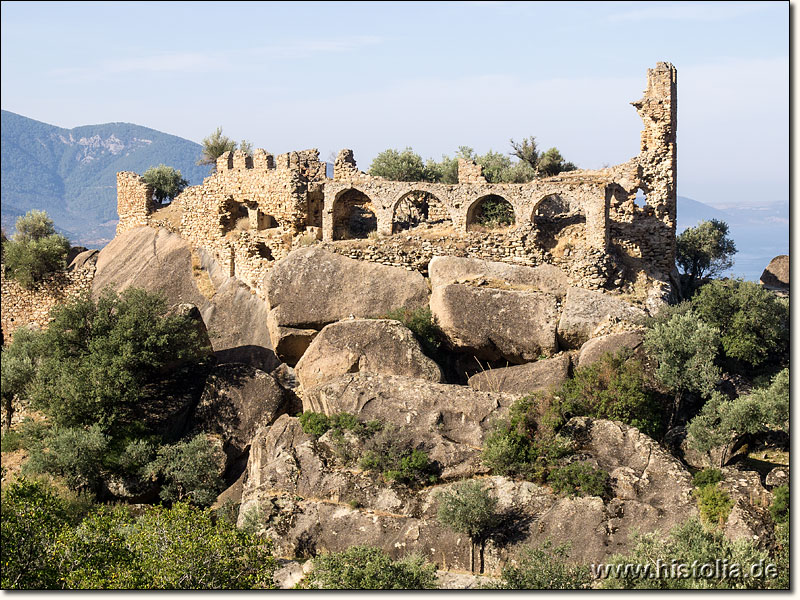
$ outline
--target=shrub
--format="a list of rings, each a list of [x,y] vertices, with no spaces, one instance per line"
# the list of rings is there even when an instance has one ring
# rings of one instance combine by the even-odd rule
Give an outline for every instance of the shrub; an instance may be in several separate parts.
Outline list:
[[[151,476],[163,477],[164,483],[159,497],[168,502],[187,501],[199,506],[210,506],[224,488],[222,476],[225,466],[225,456],[219,445],[211,441],[207,435],[199,434],[190,440],[159,448],[156,459],[147,467]]]
[[[0,529],[2,541],[2,559],[3,567],[0,574],[3,589],[51,589],[57,586],[58,573],[49,558],[51,548],[60,531],[69,525],[67,509],[63,500],[39,483],[21,478],[5,486],[2,493]]]
[[[691,519],[684,524],[676,527],[665,537],[658,532],[633,535],[633,549],[626,555],[615,555],[604,565],[605,569],[597,574],[603,581],[603,588],[632,589],[712,589],[763,588],[769,586],[774,582],[766,577],[750,577],[752,565],[768,563],[768,557],[766,553],[755,548],[749,541],[741,540],[732,543],[719,531],[706,529],[697,519]],[[669,572],[672,564],[715,564],[724,560],[730,565],[737,563],[738,571],[729,570],[728,577],[713,578],[703,577],[698,570],[686,570],[687,577],[670,577]],[[641,565],[656,575],[649,577],[621,568],[626,564]]]
[[[789,510],[790,506],[789,499],[789,489],[788,485],[784,484],[783,485],[776,487],[773,493],[773,499],[769,509],[771,517],[775,523],[788,523],[789,519]]]
[[[589,568],[584,565],[571,565],[567,563],[569,544],[554,545],[548,540],[538,547],[524,549],[516,559],[516,564],[507,564],[502,571],[502,582],[498,587],[504,589],[552,590],[575,589],[586,589],[591,582]]]
[[[728,493],[720,488],[716,485],[706,485],[694,490],[694,494],[698,501],[698,505],[701,517],[705,522],[712,526],[721,525],[725,522],[732,508],[733,503]]]
[[[733,265],[732,255],[737,252],[734,242],[727,237],[729,227],[726,223],[713,219],[709,221],[702,221],[695,227],[688,228],[676,237],[676,262],[681,269],[686,280],[685,291],[687,296],[692,294],[699,283],[704,277],[713,277],[720,274]]]
[[[710,485],[715,485],[724,479],[724,475],[719,469],[711,468],[706,468],[694,474],[693,479],[693,485],[698,488]]]
[[[598,361],[588,366],[576,369],[574,377],[565,381],[554,396],[546,419],[557,428],[570,417],[577,416],[617,420],[636,427],[648,435],[656,438],[662,430],[663,411],[656,395],[648,386],[643,375],[644,369],[641,361],[631,359],[630,350],[614,354],[606,354]]]
[[[478,225],[490,228],[513,225],[515,222],[515,215],[512,205],[506,200],[499,196],[493,195],[484,200],[476,210],[475,221]]]
[[[480,482],[472,480],[454,486],[450,492],[443,492],[438,495],[439,505],[437,513],[437,518],[441,524],[457,532],[463,533],[469,536],[471,543],[471,570],[475,572],[474,559],[474,546],[478,541],[481,545],[481,549],[486,538],[501,522],[501,517],[497,511],[497,499],[491,496],[482,486]]]
[[[708,396],[719,379],[720,373],[715,363],[718,352],[719,340],[719,331],[702,320],[693,312],[684,309],[683,311],[669,311],[670,317],[665,320],[657,319],[651,322],[644,339],[644,346],[647,352],[658,364],[656,376],[661,383],[678,395],[678,405],[682,393],[689,391]]]
[[[35,376],[26,389],[34,407],[43,411],[55,424],[68,427],[101,425],[106,432],[118,437],[126,433],[126,428],[141,425],[147,416],[147,407],[166,394],[163,382],[182,365],[187,371],[199,367],[208,348],[194,321],[184,315],[168,315],[165,298],[140,289],[130,288],[118,295],[107,289],[96,302],[85,296],[54,309],[50,315],[53,319],[39,341]]]
[[[2,399],[3,421],[6,426],[10,426],[14,412],[14,400],[27,397],[28,388],[36,373],[36,360],[41,351],[39,347],[42,337],[40,332],[23,327],[16,330],[13,343],[2,349],[2,359],[0,363],[0,395]]]
[[[398,428],[387,426],[368,440],[364,447],[363,454],[359,464],[362,469],[380,472],[388,480],[412,486],[422,485],[437,482],[435,464],[430,461],[426,452],[413,447],[413,441]]]
[[[383,550],[368,546],[354,546],[342,552],[326,554],[314,559],[313,569],[309,577],[309,587],[316,589],[436,589],[436,567],[417,555],[410,555],[394,562]]]
[[[703,287],[692,300],[693,309],[703,322],[719,330],[724,357],[733,360],[729,368],[744,370],[736,365],[737,360],[744,367],[754,368],[763,366],[771,362],[783,362],[787,360],[789,348],[789,308],[787,303],[756,283],[739,280],[716,280]]]
[[[413,333],[427,355],[434,359],[438,358],[441,348],[441,341],[443,337],[441,330],[438,326],[429,307],[421,307],[416,309],[400,308],[393,309],[382,318],[395,320],[399,321]]]
[[[66,265],[66,259],[70,246],[69,241],[63,236],[56,233],[53,223],[43,211],[32,210],[18,219],[16,225],[17,233],[9,240],[3,242],[3,258],[6,268],[6,275],[18,281],[23,287],[31,288],[47,274],[64,269]]]
[[[727,444],[744,434],[757,434],[772,430],[789,431],[789,376],[788,369],[784,369],[774,377],[770,385],[753,391],[750,395],[730,400],[715,391],[712,397],[702,408],[699,414],[692,419],[688,426],[688,441],[691,447],[701,452],[708,452],[714,448]]]
[[[300,423],[302,428],[305,433],[319,437],[325,434],[331,428],[330,420],[325,414],[308,411],[302,413],[299,418]]]
[[[549,472],[547,480],[554,491],[566,495],[593,496],[608,497],[610,493],[610,476],[605,470],[597,469],[586,463],[575,462],[562,467],[554,468]]]
[[[103,459],[109,449],[110,441],[98,424],[87,428],[66,428],[56,427],[49,431],[41,442],[35,443],[30,449],[30,457],[23,467],[24,473],[45,473],[62,478],[69,488],[78,491],[89,491],[96,494],[100,492],[105,471]]]

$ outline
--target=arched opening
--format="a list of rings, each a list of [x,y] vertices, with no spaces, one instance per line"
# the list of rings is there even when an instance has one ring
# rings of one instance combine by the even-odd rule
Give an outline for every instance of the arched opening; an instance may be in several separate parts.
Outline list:
[[[506,227],[514,225],[516,221],[513,207],[507,200],[500,196],[495,194],[491,194],[478,199],[469,210],[467,216],[467,225],[469,229],[494,229],[502,227]]]
[[[350,189],[341,193],[335,201],[333,211],[333,240],[356,239],[362,239],[368,237],[369,233],[377,230],[377,218],[371,201],[364,193],[354,189]]]
[[[393,218],[393,229],[394,233],[422,226],[429,227],[448,223],[450,219],[449,213],[443,203],[433,194],[423,191],[413,191],[404,195],[395,207]]]
[[[537,206],[533,214],[533,221],[536,233],[536,241],[538,245],[555,256],[562,256],[569,253],[574,246],[584,238],[586,218],[582,206],[559,194],[550,194],[542,199]]]
[[[637,188],[635,197],[634,199],[634,203],[638,208],[643,209],[648,206],[646,193],[640,188]]]

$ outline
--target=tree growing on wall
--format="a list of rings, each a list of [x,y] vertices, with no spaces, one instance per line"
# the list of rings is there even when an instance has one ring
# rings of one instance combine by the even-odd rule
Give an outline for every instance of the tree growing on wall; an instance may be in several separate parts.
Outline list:
[[[149,168],[142,176],[146,183],[153,187],[156,200],[161,203],[168,199],[172,200],[176,196],[188,185],[188,181],[183,178],[180,171],[162,164],[158,166]]]
[[[226,152],[236,150],[237,146],[236,142],[227,136],[223,135],[221,126],[217,128],[213,133],[202,140],[202,158],[196,163],[199,165],[212,165],[212,170],[215,170],[217,159]]]
[[[9,239],[3,242],[3,259],[6,266],[6,275],[18,281],[23,287],[31,288],[47,274],[63,269],[66,265],[66,257],[69,251],[70,244],[66,237],[57,233],[52,222],[44,211],[32,210],[17,220],[16,226],[17,232]]]

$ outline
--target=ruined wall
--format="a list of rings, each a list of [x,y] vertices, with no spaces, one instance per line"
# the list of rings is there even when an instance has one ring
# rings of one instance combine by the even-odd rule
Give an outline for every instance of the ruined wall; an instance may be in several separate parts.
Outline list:
[[[117,208],[119,220],[116,231],[117,236],[130,228],[149,225],[149,216],[155,209],[155,204],[152,187],[146,184],[138,174],[131,172],[118,172],[117,177]]]
[[[65,303],[90,290],[95,271],[95,260],[88,261],[80,268],[50,275],[32,289],[23,288],[16,280],[6,277],[4,265],[0,266],[0,292],[2,299],[0,306],[0,318],[5,344],[10,344],[13,340],[14,331],[23,326],[32,326],[40,329],[45,328],[50,321],[49,313],[56,305]]]

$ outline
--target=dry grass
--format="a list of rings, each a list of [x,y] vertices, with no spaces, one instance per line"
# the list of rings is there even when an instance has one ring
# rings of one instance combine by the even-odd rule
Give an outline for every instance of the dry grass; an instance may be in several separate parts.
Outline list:
[[[180,230],[182,214],[183,214],[183,209],[180,202],[173,201],[169,204],[156,210],[152,213],[152,218],[158,220],[164,221],[173,226],[176,230]]]
[[[207,299],[211,299],[216,294],[216,289],[211,280],[210,276],[206,270],[202,268],[200,259],[195,250],[193,249],[191,253],[192,275],[199,292]]]
[[[237,219],[235,225],[235,229],[238,231],[248,231],[250,228],[250,221],[249,217],[242,217]]]

